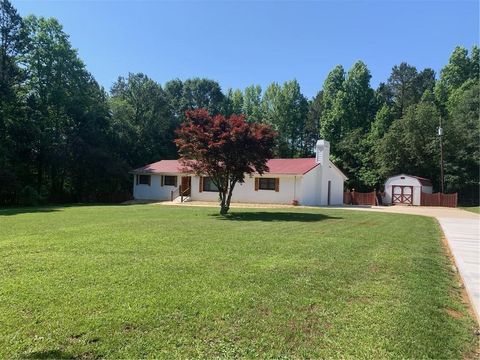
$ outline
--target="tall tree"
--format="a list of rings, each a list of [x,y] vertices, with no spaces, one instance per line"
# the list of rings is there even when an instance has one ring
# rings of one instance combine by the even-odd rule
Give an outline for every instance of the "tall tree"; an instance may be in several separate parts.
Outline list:
[[[245,115],[248,122],[262,122],[262,88],[258,85],[252,85],[247,87],[244,91],[242,113]]]
[[[387,83],[393,95],[394,107],[397,118],[401,118],[404,114],[407,107],[415,103],[417,99],[417,93],[416,89],[418,72],[416,68],[404,62],[399,65],[395,65],[389,78]]]
[[[444,122],[445,132],[445,184],[447,191],[459,191],[461,200],[466,203],[478,203],[478,199],[480,190],[480,178],[479,174],[480,164],[480,127],[479,123],[480,115],[480,87],[478,79],[470,79],[457,89],[453,91],[447,103],[448,117]]]
[[[370,80],[371,76],[366,64],[358,60],[352,67],[348,73],[344,83],[344,89],[346,96],[346,113],[343,122],[342,131],[345,133],[351,130],[359,128],[365,131],[369,129],[374,116],[374,92],[370,85]]]
[[[229,116],[233,114],[242,114],[243,112],[243,95],[242,91],[238,89],[234,90],[232,89],[228,89],[224,102],[224,111],[223,111],[226,116]]]
[[[17,139],[12,138],[11,127],[17,117],[22,116],[20,100],[16,88],[19,88],[23,79],[24,72],[20,68],[19,63],[21,56],[25,50],[26,40],[23,22],[16,10],[8,0],[0,0],[0,203],[5,199],[14,197],[18,187],[18,182],[13,164],[16,162],[16,156],[13,152]]]
[[[145,75],[141,74],[129,74],[127,78],[120,77],[112,87],[111,92],[110,106],[112,111],[113,127],[119,142],[118,146],[128,164],[133,167],[160,159],[174,158],[177,154],[173,143],[174,137],[174,130],[179,124],[179,120],[171,113],[171,103],[160,85]]]
[[[202,108],[206,109],[213,114],[217,114],[222,111],[225,97],[221,90],[220,85],[215,81],[208,79],[195,78],[186,80],[183,84],[182,105],[184,111],[191,109],[197,109]]]
[[[341,132],[342,128],[341,124],[345,114],[344,106],[345,98],[344,84],[345,78],[345,72],[342,66],[338,65],[329,73],[323,85],[323,102],[324,110],[322,114],[321,121],[320,133],[323,138],[332,142],[337,141],[341,136]]]
[[[301,157],[308,157],[313,155],[314,149],[316,142],[319,138],[320,134],[320,123],[322,115],[324,109],[323,100],[323,92],[319,91],[315,97],[309,101],[308,106],[308,110],[304,133],[302,143],[303,143],[303,147],[301,151]]]
[[[308,109],[308,102],[301,92],[299,83],[295,80],[285,82],[282,86],[276,83],[272,83],[266,90],[262,102],[263,116],[267,124],[269,124],[278,132],[277,145],[277,152],[280,157],[295,157],[304,149],[303,140],[305,130],[305,126]]]

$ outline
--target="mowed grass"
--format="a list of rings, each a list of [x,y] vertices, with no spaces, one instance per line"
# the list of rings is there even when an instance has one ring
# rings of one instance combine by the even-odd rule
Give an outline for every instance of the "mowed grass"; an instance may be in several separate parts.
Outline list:
[[[475,356],[474,322],[462,302],[459,286],[442,246],[439,229],[434,220],[426,217],[341,210],[299,209],[234,209],[227,219],[218,216],[216,208],[135,205],[131,206],[91,206],[0,210],[0,358],[209,358],[213,357],[336,358],[462,358]]]
[[[463,207],[461,208],[467,211],[475,213],[480,214],[480,206],[471,206],[467,207]]]

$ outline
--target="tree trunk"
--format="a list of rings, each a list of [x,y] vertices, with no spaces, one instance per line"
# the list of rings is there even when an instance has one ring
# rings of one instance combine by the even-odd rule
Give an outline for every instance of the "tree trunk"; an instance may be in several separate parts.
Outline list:
[[[225,215],[228,213],[229,209],[234,186],[236,182],[233,182],[225,192],[221,192],[220,194],[221,206],[220,213],[221,215]]]

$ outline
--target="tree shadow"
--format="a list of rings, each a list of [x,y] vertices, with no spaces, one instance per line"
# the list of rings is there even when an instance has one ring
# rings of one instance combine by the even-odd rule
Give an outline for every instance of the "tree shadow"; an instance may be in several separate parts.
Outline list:
[[[55,349],[55,350],[36,351],[25,355],[24,358],[29,359],[75,359],[75,356],[73,355],[60,350]]]
[[[54,204],[35,206],[29,206],[21,207],[23,206],[13,207],[8,207],[0,208],[0,217],[5,216],[9,216],[30,213],[44,213],[61,211],[67,208],[83,207],[94,206],[100,206],[104,207],[109,206],[124,206],[123,204],[107,203],[70,203],[66,204]]]
[[[43,213],[60,211],[61,209],[62,208],[50,207],[20,207],[16,208],[6,208],[0,209],[0,217],[5,216],[10,216],[29,213]]]
[[[210,215],[222,220],[239,221],[252,221],[275,222],[316,222],[325,220],[338,219],[343,219],[340,217],[336,217],[323,214],[319,213],[310,213],[288,212],[269,212],[260,211],[256,212],[233,212],[226,215],[214,214]]]

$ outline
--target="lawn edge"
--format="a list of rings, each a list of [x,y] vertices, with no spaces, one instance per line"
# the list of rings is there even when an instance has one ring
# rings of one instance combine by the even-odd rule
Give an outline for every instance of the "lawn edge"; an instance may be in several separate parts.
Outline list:
[[[460,290],[463,301],[467,308],[468,312],[476,322],[480,326],[480,316],[476,312],[473,305],[472,298],[470,293],[465,285],[464,279],[458,268],[457,262],[451,250],[449,245],[448,240],[437,218],[433,218],[435,221],[440,231],[441,239],[442,246],[445,254],[449,260],[451,264],[455,269],[453,276],[461,285],[461,289]]]

